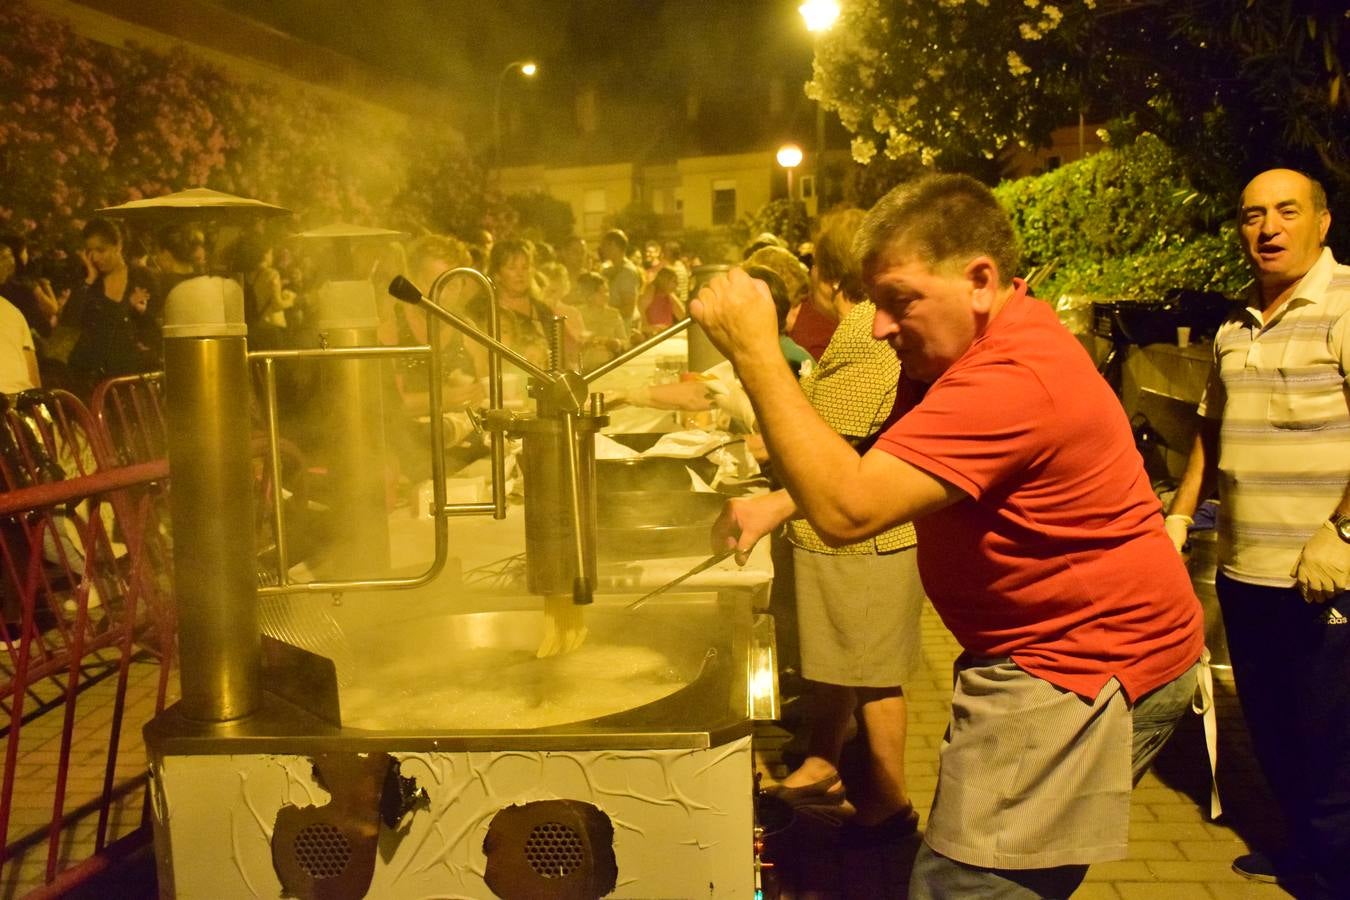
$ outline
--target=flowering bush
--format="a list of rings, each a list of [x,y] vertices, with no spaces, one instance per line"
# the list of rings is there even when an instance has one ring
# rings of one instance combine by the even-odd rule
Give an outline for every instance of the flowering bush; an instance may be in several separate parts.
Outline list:
[[[461,140],[445,138],[435,144],[436,164],[428,166],[424,142],[389,124],[395,117],[309,91],[238,79],[180,47],[166,54],[136,46],[113,48],[77,36],[66,24],[18,3],[0,4],[0,224],[0,228],[25,232],[40,243],[60,244],[97,208],[201,185],[286,206],[296,212],[297,227],[339,220],[460,230],[482,223],[482,181]],[[412,160],[401,148],[416,147]]]
[[[1054,262],[1058,266],[1038,293],[1051,298],[1068,293],[1120,298],[1156,299],[1173,287],[1235,294],[1250,277],[1240,255],[1230,211],[1207,201],[1187,182],[1175,154],[1157,138],[1145,135],[1130,146],[1109,150],[1039,176],[1003,183],[994,191],[1010,213],[1022,245],[1024,270]]]
[[[807,94],[835,112],[851,133],[854,160],[914,158],[924,165],[996,178],[999,155],[1014,146],[1045,146],[1052,128],[1084,118],[1111,122],[1113,130],[1130,136],[1157,133],[1174,149],[1191,182],[1204,194],[1233,198],[1249,175],[1277,160],[1324,177],[1332,194],[1350,195],[1350,92],[1344,87],[1350,60],[1345,3],[1230,0],[853,0],[844,6],[839,23],[819,39]]]
[[[1062,66],[1042,64],[1056,56],[1050,45],[1073,39],[1081,12],[1094,8],[1096,0],[1061,0],[1059,5],[1044,0],[860,0],[844,5],[839,22],[819,39],[812,78],[805,93],[836,113],[854,137],[851,144],[854,160],[867,165],[880,151],[893,160],[916,155],[925,166],[992,158],[1007,144],[1037,142],[1076,112],[1077,84]]]

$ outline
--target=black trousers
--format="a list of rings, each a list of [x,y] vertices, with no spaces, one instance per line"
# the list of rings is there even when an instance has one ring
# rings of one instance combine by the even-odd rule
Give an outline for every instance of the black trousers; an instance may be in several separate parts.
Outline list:
[[[1236,687],[1258,761],[1289,824],[1291,845],[1305,855],[1312,866],[1318,887],[1328,897],[1350,897],[1350,592],[1341,593],[1324,605],[1306,603],[1295,588],[1271,588],[1235,581],[1220,573],[1216,578],[1216,590],[1223,615]]]

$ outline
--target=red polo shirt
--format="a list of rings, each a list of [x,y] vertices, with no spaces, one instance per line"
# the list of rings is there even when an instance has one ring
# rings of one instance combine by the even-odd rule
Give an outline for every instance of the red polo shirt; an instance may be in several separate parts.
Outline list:
[[[1160,505],[1149,484],[1122,407],[1077,341],[1062,327],[1047,304],[1027,297],[1020,281],[1015,294],[966,353],[918,398],[920,386],[903,381],[896,411],[902,414],[875,446],[962,489],[970,497],[917,521],[918,559],[923,585],[945,624],[967,651],[978,656],[1009,656],[1024,670],[1084,697],[1094,697],[1113,675],[1133,700],[1171,680],[1197,661],[1203,647],[1203,616],[1183,564],[1163,529]]]

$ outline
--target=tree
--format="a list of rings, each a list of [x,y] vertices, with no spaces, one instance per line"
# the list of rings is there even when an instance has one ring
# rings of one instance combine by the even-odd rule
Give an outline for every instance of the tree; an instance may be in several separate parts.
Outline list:
[[[1350,195],[1350,102],[1345,83],[1348,56],[1343,9],[1318,0],[1006,0],[859,0],[846,6],[840,22],[820,40],[808,93],[836,113],[853,134],[854,159],[865,164],[881,152],[895,160],[914,155],[924,165],[969,171],[993,180],[998,154],[1012,144],[1043,145],[1052,128],[1081,120],[1116,120],[1111,132],[1125,138],[1152,131],[1182,152],[1181,163],[1202,192],[1231,196],[1250,173],[1277,160],[1301,164],[1318,172]]]
[[[473,160],[465,143],[459,135],[431,125],[414,125],[404,145],[410,148],[404,185],[393,201],[395,224],[414,234],[433,233],[469,235],[485,227],[488,205],[485,199],[484,174]]]
[[[540,190],[530,192],[508,196],[507,201],[517,214],[517,228],[522,231],[533,230],[544,240],[555,246],[559,245],[574,232],[575,218],[571,205]]]
[[[1239,252],[1231,208],[1205,204],[1184,173],[1176,153],[1155,136],[1143,136],[1132,144],[1103,152],[1039,176],[1004,182],[994,192],[1009,211],[1021,243],[1024,271],[1054,263],[1053,274],[1037,291],[1050,300],[1064,294],[1117,298],[1158,299],[1173,287],[1235,294],[1251,278]]]
[[[852,147],[855,160],[866,165],[880,152],[893,159],[916,157],[925,165],[993,169],[998,152],[1011,143],[1035,144],[1076,113],[1079,90],[1061,62],[1068,56],[1062,45],[1076,33],[1094,0],[1071,0],[1071,15],[1056,5],[1035,0],[860,0],[845,5],[840,21],[820,39],[807,94],[834,112],[855,136]]]
[[[643,244],[649,240],[660,240],[662,236],[661,229],[661,218],[647,203],[635,199],[612,217],[611,225],[624,231],[629,241],[630,250]]]
[[[801,244],[810,240],[812,222],[802,202],[780,198],[767,202],[748,218],[741,230],[750,240],[762,233],[772,234],[782,239],[791,248],[796,248]]]

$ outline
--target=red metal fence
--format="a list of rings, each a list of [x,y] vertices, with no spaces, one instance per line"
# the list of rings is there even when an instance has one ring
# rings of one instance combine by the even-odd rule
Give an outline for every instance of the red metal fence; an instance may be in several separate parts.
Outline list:
[[[135,377],[102,385],[89,409],[67,392],[36,390],[0,399],[0,596],[5,622],[0,641],[0,717],[4,738],[4,765],[0,788],[0,886],[5,896],[64,881],[94,868],[116,839],[149,840],[144,818],[145,763],[139,744],[139,727],[166,704],[175,633],[167,520],[167,475],[157,377]],[[136,746],[122,753],[124,739]]]

